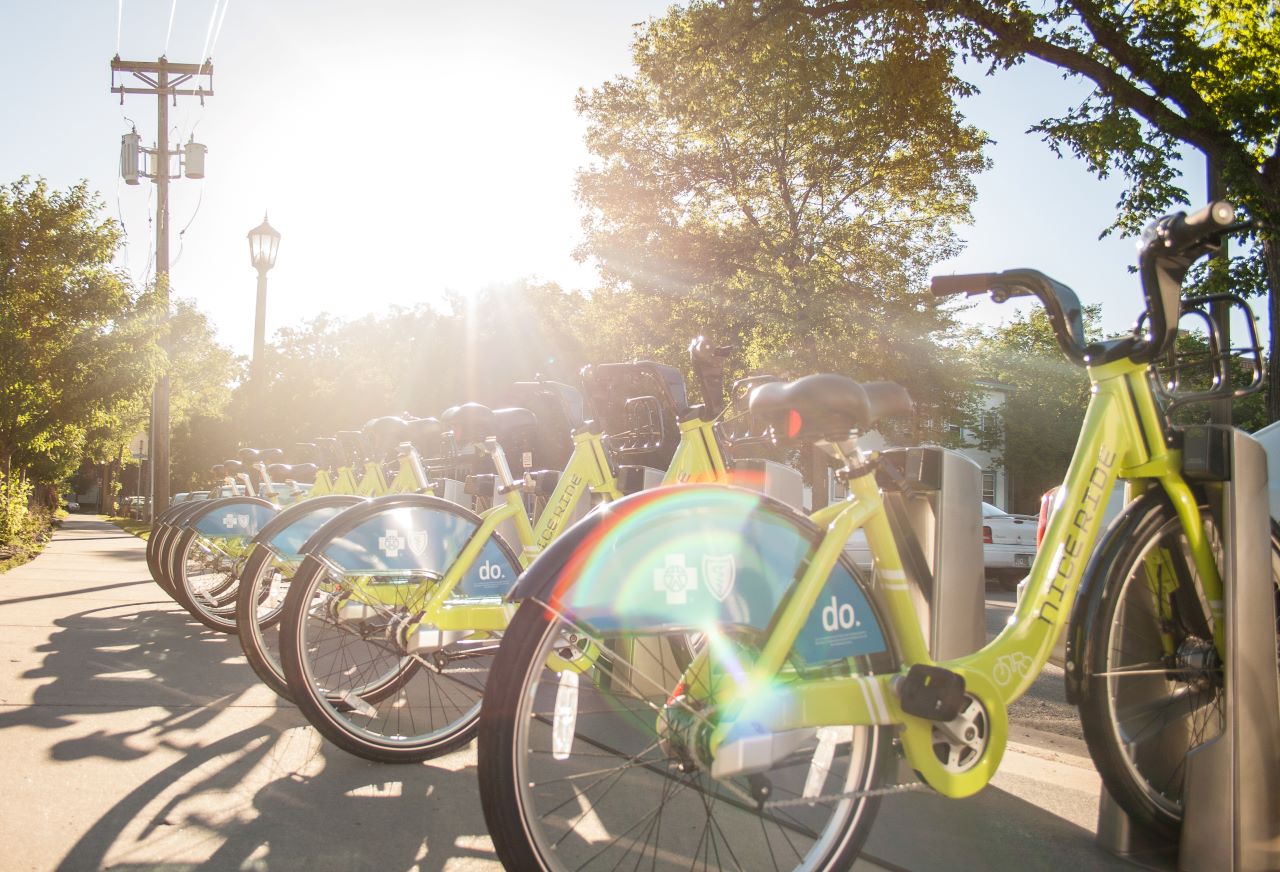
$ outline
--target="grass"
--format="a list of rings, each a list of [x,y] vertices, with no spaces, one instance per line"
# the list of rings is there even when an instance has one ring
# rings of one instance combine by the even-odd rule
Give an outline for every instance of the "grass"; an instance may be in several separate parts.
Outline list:
[[[126,517],[116,517],[112,516],[107,518],[109,522],[119,527],[123,530],[144,540],[148,538],[150,531],[150,527],[148,523],[130,518]]]

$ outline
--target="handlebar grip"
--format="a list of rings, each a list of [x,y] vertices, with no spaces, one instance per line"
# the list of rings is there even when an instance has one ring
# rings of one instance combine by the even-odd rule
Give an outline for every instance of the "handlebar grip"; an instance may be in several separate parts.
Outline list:
[[[936,297],[943,297],[962,293],[969,294],[986,293],[998,280],[998,273],[979,273],[977,274],[963,274],[944,276],[933,276],[930,281],[930,291]]]
[[[1170,218],[1164,229],[1164,237],[1168,245],[1175,249],[1182,249],[1201,242],[1207,238],[1230,227],[1235,222],[1235,210],[1232,204],[1226,201],[1214,201],[1191,213],[1179,213]]]

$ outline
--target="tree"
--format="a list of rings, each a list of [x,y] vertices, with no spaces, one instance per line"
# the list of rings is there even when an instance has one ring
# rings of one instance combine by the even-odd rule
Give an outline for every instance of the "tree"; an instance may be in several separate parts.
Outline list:
[[[708,326],[717,341],[738,341],[748,369],[799,374],[820,370],[904,381],[924,398],[958,385],[936,355],[924,352],[950,324],[950,315],[927,298],[922,285],[928,266],[958,249],[951,225],[969,218],[973,174],[984,167],[982,133],[964,124],[953,103],[966,87],[952,74],[949,51],[937,44],[921,16],[901,13],[855,32],[797,13],[789,3],[695,2],[647,25],[633,44],[634,72],[578,96],[578,108],[588,122],[586,142],[596,161],[578,175],[578,198],[589,209],[580,256],[599,260],[603,284],[589,302],[590,344],[624,358],[636,354],[677,361],[691,337]]]
[[[1175,162],[1183,145],[1204,153],[1213,171],[1220,175],[1223,193],[1265,226],[1255,235],[1259,244],[1235,271],[1236,280],[1269,293],[1270,351],[1268,413],[1271,420],[1280,417],[1280,218],[1280,28],[1274,0],[1150,0],[1140,3],[1111,3],[1100,0],[918,0],[947,39],[959,49],[1003,69],[1033,56],[1092,83],[1095,89],[1082,104],[1032,127],[1058,152],[1072,151],[1100,178],[1119,171],[1127,180],[1114,228],[1130,232],[1177,204],[1204,200],[1184,190]],[[902,5],[902,0],[817,0],[798,4],[821,20],[838,20],[853,30]]]
[[[0,466],[7,480],[16,473],[48,489],[77,467],[87,444],[111,429],[112,423],[128,417],[149,390],[163,357],[155,343],[158,320],[152,296],[136,293],[111,261],[122,236],[114,222],[97,217],[102,206],[82,182],[64,193],[50,191],[45,181],[25,178],[0,189]]]
[[[1084,370],[1063,357],[1051,324],[1043,309],[1037,308],[1027,314],[1018,314],[1011,322],[993,330],[972,329],[964,340],[974,371],[1014,388],[999,413],[1000,427],[984,432],[985,445],[1002,453],[1001,463],[1012,482],[1012,506],[1031,511],[1044,491],[1061,483],[1071,459],[1090,394],[1090,386]],[[1086,332],[1096,334],[1098,307],[1085,307]]]
[[[171,492],[191,489],[198,484],[207,482],[209,465],[230,458],[225,430],[245,427],[250,423],[242,416],[223,422],[231,406],[232,385],[243,376],[243,364],[229,348],[217,342],[215,328],[190,299],[174,298],[169,323],[169,352],[171,444]],[[126,440],[139,428],[125,428],[122,438]],[[209,454],[215,445],[221,445],[211,460]]]

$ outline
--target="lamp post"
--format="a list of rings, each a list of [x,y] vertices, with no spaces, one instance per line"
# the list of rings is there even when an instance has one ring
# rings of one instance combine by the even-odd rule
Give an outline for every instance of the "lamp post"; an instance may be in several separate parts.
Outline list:
[[[270,226],[264,212],[264,222],[247,234],[252,262],[258,273],[254,345],[250,373],[251,389],[256,393],[261,389],[261,370],[263,363],[267,279],[266,274],[275,264],[281,234]]]

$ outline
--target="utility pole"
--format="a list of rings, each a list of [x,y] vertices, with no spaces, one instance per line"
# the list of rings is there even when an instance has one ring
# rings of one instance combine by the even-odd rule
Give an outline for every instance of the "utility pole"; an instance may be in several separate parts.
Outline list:
[[[172,154],[169,148],[168,110],[170,100],[175,105],[179,96],[198,96],[203,106],[204,97],[212,95],[212,63],[194,64],[171,63],[163,55],[155,62],[122,61],[117,54],[111,61],[112,79],[111,92],[119,94],[122,105],[126,94],[151,95],[157,97],[157,137],[155,149],[150,151],[153,161],[151,176],[157,187],[156,260],[156,285],[165,316],[165,323],[160,335],[160,345],[167,355],[169,351],[168,321],[169,313],[169,213],[168,194],[172,168]],[[170,494],[169,407],[169,378],[166,370],[158,380],[152,397],[151,464],[151,518],[168,506]],[[143,86],[116,84],[116,73],[130,73]],[[197,77],[208,78],[209,87],[182,87]],[[203,147],[199,149],[200,164],[198,177],[203,177]],[[127,158],[122,151],[122,169]],[[131,182],[137,184],[136,174]]]

